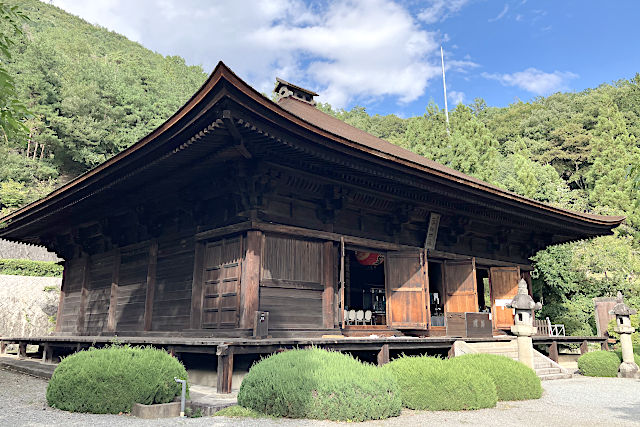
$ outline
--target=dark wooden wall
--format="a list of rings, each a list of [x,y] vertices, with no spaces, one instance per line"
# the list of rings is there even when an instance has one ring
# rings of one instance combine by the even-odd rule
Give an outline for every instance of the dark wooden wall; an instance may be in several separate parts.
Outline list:
[[[260,311],[269,311],[269,328],[304,329],[323,329],[323,293],[324,289],[323,280],[323,242],[302,239],[291,236],[271,235],[266,235],[263,246],[262,265],[262,271],[260,285]]]

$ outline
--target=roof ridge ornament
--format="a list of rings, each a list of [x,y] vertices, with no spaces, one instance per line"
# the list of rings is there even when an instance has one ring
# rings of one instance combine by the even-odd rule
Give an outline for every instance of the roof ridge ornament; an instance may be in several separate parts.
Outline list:
[[[276,77],[276,83],[274,91],[279,102],[282,98],[291,97],[307,103],[314,106],[316,105],[316,101],[314,99],[318,94],[308,89],[306,89],[286,81],[280,78]]]

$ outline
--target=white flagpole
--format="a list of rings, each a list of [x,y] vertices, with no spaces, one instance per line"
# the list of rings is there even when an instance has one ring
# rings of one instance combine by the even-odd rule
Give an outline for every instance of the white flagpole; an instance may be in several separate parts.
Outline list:
[[[447,100],[446,84],[445,77],[445,68],[444,64],[443,49],[441,44],[441,54],[442,74],[443,82],[444,94],[445,116],[446,120],[446,124],[447,134],[450,134],[449,123],[448,109]]]

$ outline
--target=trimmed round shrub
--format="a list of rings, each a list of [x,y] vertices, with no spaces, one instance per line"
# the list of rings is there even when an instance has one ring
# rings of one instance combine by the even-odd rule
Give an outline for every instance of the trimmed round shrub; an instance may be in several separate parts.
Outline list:
[[[403,356],[391,362],[384,367],[393,373],[398,383],[403,405],[408,408],[419,410],[467,410],[494,407],[497,401],[496,387],[490,376],[469,365],[461,364],[454,364],[438,358],[419,356]]]
[[[63,359],[54,372],[47,388],[46,396],[48,404],[52,407],[72,412],[111,413],[130,412],[134,403],[150,404],[157,403],[168,403],[181,393],[181,385],[175,382],[174,378],[187,379],[186,369],[178,360],[164,351],[148,347],[111,346],[106,348],[81,351]]]
[[[604,351],[600,350],[586,353],[578,358],[578,368],[583,375],[597,377],[616,377],[617,375],[619,366],[621,362],[619,357],[614,352]]]
[[[391,373],[374,365],[361,363],[349,355],[314,348],[312,349],[287,351],[269,356],[252,366],[242,383],[238,395],[238,404],[265,414],[280,417],[322,419],[341,421],[361,421],[373,419],[382,419],[399,415],[402,406],[397,385]]]
[[[494,382],[496,389],[498,401],[506,401],[536,399],[542,397],[542,389],[541,382],[534,370],[519,362],[505,356],[489,354],[469,354],[451,359],[447,362],[456,366],[470,366],[488,375]]]

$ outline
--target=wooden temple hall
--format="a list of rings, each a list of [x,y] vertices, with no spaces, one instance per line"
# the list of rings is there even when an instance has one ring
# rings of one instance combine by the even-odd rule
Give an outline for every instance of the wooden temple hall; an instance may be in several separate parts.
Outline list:
[[[1,219],[0,238],[46,246],[65,260],[55,335],[19,341],[53,348],[108,343],[116,334],[120,342],[149,343],[181,353],[217,353],[219,373],[230,378],[234,354],[266,353],[293,346],[314,344],[346,351],[448,348],[455,339],[488,340],[507,334],[513,322],[512,310],[505,307],[515,294],[521,277],[530,283],[530,256],[548,245],[612,233],[624,218],[573,212],[521,197],[446,167],[343,123],[315,108],[315,93],[278,79],[275,89],[279,101],[271,102],[220,62],[202,88],[163,125],[124,151],[43,198]],[[3,337],[4,343],[21,337]]]

